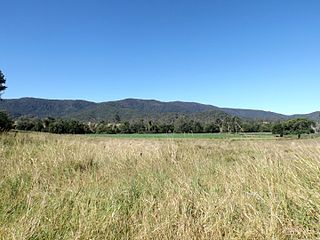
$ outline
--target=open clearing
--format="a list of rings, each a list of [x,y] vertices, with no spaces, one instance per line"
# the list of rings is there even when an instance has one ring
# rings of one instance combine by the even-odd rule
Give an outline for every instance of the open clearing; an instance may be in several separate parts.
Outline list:
[[[320,139],[263,139],[258,141],[254,139],[216,139],[151,139],[75,136],[63,136],[39,133],[0,134],[0,239],[223,239],[312,239],[320,237]]]

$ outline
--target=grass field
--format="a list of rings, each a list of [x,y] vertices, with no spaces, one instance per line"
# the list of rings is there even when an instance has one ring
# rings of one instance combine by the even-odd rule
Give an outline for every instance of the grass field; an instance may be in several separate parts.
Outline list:
[[[222,139],[245,140],[243,139],[258,140],[260,139],[265,140],[274,140],[278,138],[277,136],[270,133],[240,133],[236,134],[222,133],[172,133],[168,134],[89,134],[85,136],[95,137],[112,138],[135,139]],[[307,139],[320,137],[319,135],[315,134],[305,134],[300,137],[306,139]],[[286,135],[282,138],[287,139],[296,139],[298,135]]]
[[[150,139],[172,139],[170,138],[177,139],[209,139],[231,139],[256,138],[254,139],[261,138],[273,138],[275,137],[271,134],[232,134],[210,133],[194,133],[196,134],[190,133],[172,133],[168,134],[94,134],[89,136],[116,138],[137,138],[141,139],[145,138]]]
[[[315,239],[320,237],[320,139],[276,139],[271,136],[256,139],[244,137],[235,142],[233,138],[212,139],[200,137],[188,139],[170,137],[162,139],[117,137],[73,136],[64,136],[39,133],[0,134],[0,239]]]

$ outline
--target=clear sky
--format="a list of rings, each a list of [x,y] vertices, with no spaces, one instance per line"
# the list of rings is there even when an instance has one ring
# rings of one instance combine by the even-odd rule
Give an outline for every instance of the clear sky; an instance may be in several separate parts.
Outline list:
[[[2,98],[36,97],[60,99],[84,99],[98,102],[128,98],[155,99],[165,101],[178,100],[205,103],[218,106],[269,110],[282,113],[304,113],[320,110],[320,0],[154,0],[11,0],[0,2],[0,68],[6,76],[8,88]]]

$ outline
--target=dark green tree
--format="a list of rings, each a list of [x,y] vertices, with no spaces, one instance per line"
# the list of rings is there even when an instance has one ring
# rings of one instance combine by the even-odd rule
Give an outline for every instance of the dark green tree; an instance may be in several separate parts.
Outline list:
[[[193,121],[191,122],[192,126],[191,124],[191,129],[193,133],[202,133],[203,131],[203,127],[201,123],[197,121]]]
[[[159,127],[159,133],[172,133],[174,130],[174,125],[169,123],[160,123],[158,127]]]
[[[16,126],[15,126],[17,130],[28,131],[30,131],[34,129],[35,127],[35,123],[32,119],[28,118],[26,118],[22,117],[24,118],[19,118],[16,122]]]
[[[192,131],[192,122],[188,119],[186,117],[182,116],[175,120],[174,125],[174,132],[177,133],[191,133]]]
[[[279,134],[281,138],[282,136],[283,138],[284,132],[284,127],[282,123],[277,123],[273,125],[272,130],[272,134]]]
[[[204,127],[204,132],[209,133],[219,133],[220,131],[220,129],[218,125],[214,123],[210,122],[211,123],[207,123]]]
[[[126,134],[131,133],[131,129],[130,124],[128,121],[125,121],[124,123],[119,126],[119,132],[122,133]]]
[[[273,134],[280,134],[280,136],[291,134],[297,134],[299,138],[302,134],[307,134],[314,133],[315,122],[312,121],[308,119],[300,118],[296,118],[298,119],[293,119],[283,122],[277,123],[273,126],[272,131]]]
[[[10,130],[12,127],[12,122],[11,120],[7,114],[3,112],[0,112],[0,132],[2,132]]]
[[[312,121],[308,119],[302,118],[296,118],[298,119],[293,119],[285,122],[284,125],[285,130],[285,134],[297,134],[297,135],[314,133],[313,127],[315,126],[315,122]]]
[[[61,120],[57,120],[57,121],[50,123],[49,128],[49,132],[52,133],[61,134],[66,133],[66,130],[64,122]]]
[[[3,92],[7,87],[5,86],[6,82],[5,76],[4,75],[0,69],[0,100],[1,98],[1,94],[2,96]]]
[[[146,131],[146,127],[144,123],[144,121],[142,118],[140,121],[134,122],[131,124],[131,131],[134,133],[145,133]]]

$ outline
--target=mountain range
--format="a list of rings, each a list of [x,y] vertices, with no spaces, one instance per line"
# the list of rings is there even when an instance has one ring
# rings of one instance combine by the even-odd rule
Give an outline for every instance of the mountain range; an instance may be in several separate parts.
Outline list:
[[[315,112],[308,114],[286,115],[267,111],[259,110],[224,108],[211,105],[207,105],[194,102],[185,102],[179,101],[167,102],[163,102],[155,100],[127,99],[122,100],[97,103],[83,100],[56,100],[33,98],[21,98],[19,99],[6,99],[0,102],[0,110],[8,112],[13,118],[25,116],[43,118],[47,117],[60,118],[69,118],[84,121],[98,122],[101,121],[113,121],[116,114],[123,120],[131,121],[141,119],[153,119],[174,118],[178,116],[183,115],[204,121],[212,119],[218,116],[236,116],[248,120],[256,120],[271,121],[284,120],[292,118],[301,117],[307,118],[313,120],[319,120],[320,116],[320,112]]]

